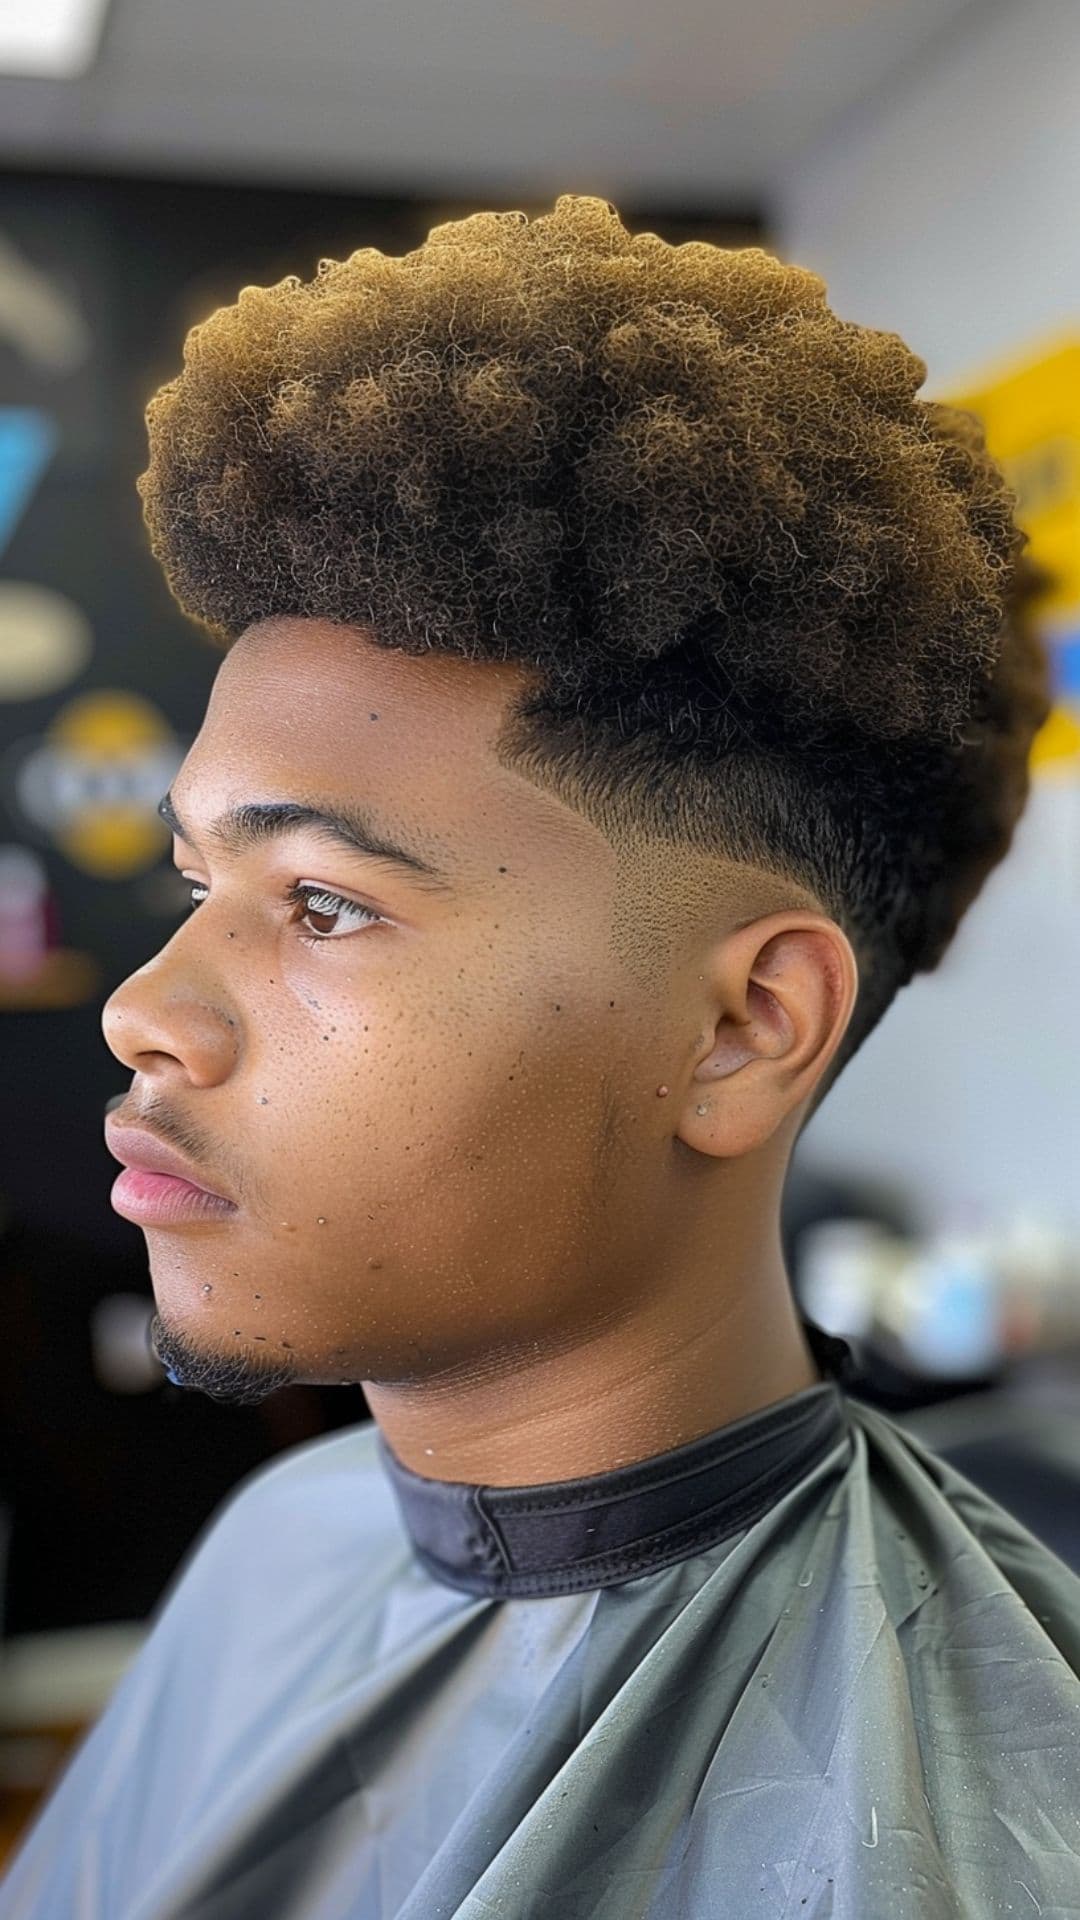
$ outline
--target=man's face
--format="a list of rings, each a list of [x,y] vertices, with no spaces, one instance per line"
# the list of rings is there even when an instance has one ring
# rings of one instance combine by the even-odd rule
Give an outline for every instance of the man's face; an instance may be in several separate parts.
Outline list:
[[[225,1399],[256,1401],[286,1382],[417,1382],[499,1364],[632,1310],[632,1272],[649,1219],[648,1133],[657,1141],[652,1060],[670,1059],[669,1042],[611,957],[609,931],[617,876],[609,842],[577,814],[499,765],[491,744],[523,673],[519,667],[385,652],[359,629],[301,619],[265,622],[245,633],[221,663],[203,724],[171,788],[190,839],[176,839],[175,864],[204,894],[163,949],[112,994],[102,1016],[107,1043],[135,1076],[119,1120],[144,1123],[183,1151],[201,1176],[240,1203],[227,1217],[146,1231],[156,1304],[154,1349],[179,1380]],[[211,848],[208,824],[236,802],[284,800],[368,810],[394,839],[429,856],[449,877],[442,891],[303,829],[234,854]],[[350,903],[287,904],[283,895],[297,882]],[[632,1106],[652,1120],[636,1134],[613,1136],[613,1117]],[[621,1178],[610,1186],[613,1144],[621,1157]]]

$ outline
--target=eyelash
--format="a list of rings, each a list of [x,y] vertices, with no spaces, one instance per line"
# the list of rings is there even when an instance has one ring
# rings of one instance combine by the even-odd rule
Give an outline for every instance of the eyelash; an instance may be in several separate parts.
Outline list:
[[[283,897],[286,903],[303,906],[306,913],[311,911],[310,901],[321,899],[333,903],[327,908],[314,910],[329,914],[344,910],[366,916],[366,926],[383,923],[383,917],[369,908],[326,889],[297,883],[285,890]],[[300,934],[296,935],[304,945],[313,946],[329,943],[346,936],[331,934]],[[189,882],[189,892],[207,893],[208,889],[200,883]],[[192,907],[203,903],[191,900]],[[361,927],[355,931],[364,931],[367,927]]]

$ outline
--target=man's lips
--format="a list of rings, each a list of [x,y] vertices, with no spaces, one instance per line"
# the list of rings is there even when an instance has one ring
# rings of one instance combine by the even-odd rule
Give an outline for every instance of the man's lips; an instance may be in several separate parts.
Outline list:
[[[213,1187],[176,1152],[156,1136],[142,1129],[116,1126],[106,1119],[105,1138],[108,1150],[124,1165],[145,1171],[159,1173],[180,1179],[218,1198],[231,1201],[232,1197]]]

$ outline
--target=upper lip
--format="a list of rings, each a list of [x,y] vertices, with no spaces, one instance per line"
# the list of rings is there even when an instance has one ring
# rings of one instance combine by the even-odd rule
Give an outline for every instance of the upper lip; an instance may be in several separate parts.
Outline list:
[[[177,1153],[156,1136],[142,1129],[112,1125],[106,1120],[105,1133],[108,1150],[125,1165],[182,1179],[221,1199],[230,1197],[208,1186],[204,1179]]]

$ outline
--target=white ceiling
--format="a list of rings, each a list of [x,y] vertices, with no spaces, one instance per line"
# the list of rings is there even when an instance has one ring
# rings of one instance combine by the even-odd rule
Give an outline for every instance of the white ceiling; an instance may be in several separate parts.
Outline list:
[[[747,210],[762,206],[801,150],[850,114],[873,114],[877,101],[933,63],[942,47],[980,24],[1001,0],[528,0],[241,0],[112,0],[99,57],[89,73],[71,81],[0,76],[0,163],[323,184],[364,192],[483,197],[499,205],[567,190]]]

